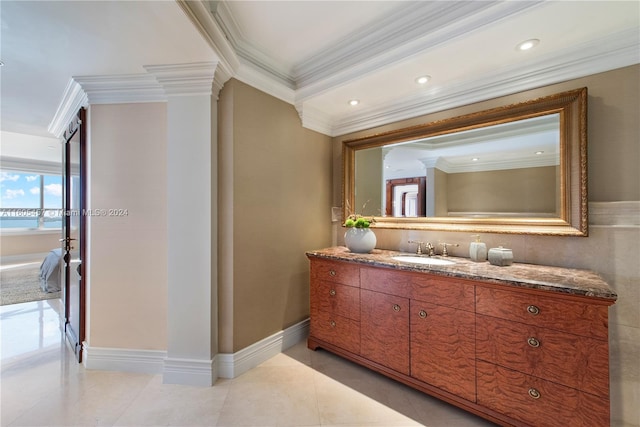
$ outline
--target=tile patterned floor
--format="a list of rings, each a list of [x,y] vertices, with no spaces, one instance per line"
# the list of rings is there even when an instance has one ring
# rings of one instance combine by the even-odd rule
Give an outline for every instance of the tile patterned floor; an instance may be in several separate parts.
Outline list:
[[[161,375],[152,375],[88,370],[76,363],[63,341],[58,324],[59,303],[56,299],[1,307],[2,357],[0,384],[0,421],[2,426],[284,426],[426,426],[433,427],[488,426],[492,424],[321,350],[312,352],[302,342],[248,372],[232,380],[221,379],[212,387],[204,388],[162,384]]]

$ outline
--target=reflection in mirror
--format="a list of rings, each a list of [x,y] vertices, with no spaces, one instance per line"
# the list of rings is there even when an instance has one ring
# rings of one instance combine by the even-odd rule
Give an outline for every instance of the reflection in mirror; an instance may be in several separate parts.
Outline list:
[[[559,113],[459,132],[359,150],[355,154],[356,186],[359,190],[367,187],[367,182],[373,182],[378,170],[382,171],[381,182],[369,192],[357,191],[355,206],[368,206],[368,211],[362,214],[404,217],[560,217],[560,184],[559,175],[560,153],[560,122]]]
[[[418,126],[343,142],[345,215],[356,212],[363,215],[376,216],[376,227],[393,228],[483,231],[524,234],[587,235],[586,158],[586,88]]]

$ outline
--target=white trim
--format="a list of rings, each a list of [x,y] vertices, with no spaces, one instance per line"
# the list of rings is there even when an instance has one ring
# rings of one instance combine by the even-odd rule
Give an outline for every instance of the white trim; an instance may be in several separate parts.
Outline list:
[[[219,376],[222,378],[234,378],[246,372],[262,363],[286,349],[307,338],[309,331],[309,318],[273,335],[272,335],[237,352],[232,354],[218,354],[218,364]]]
[[[155,78],[167,96],[189,96],[212,95],[214,75],[217,67],[217,62],[201,62],[203,63],[180,64],[150,65],[144,66],[145,70]]]
[[[63,96],[51,122],[49,123],[48,131],[58,138],[61,138],[66,128],[81,107],[86,107],[88,104],[88,99],[86,93],[78,82],[71,78],[68,83],[63,94]]]
[[[589,212],[589,225],[600,226],[640,227],[640,201],[621,201],[617,202],[590,202],[588,206]]]
[[[238,80],[264,92],[289,104],[293,104],[295,99],[295,90],[275,81],[259,69],[253,64],[243,61],[238,69],[237,75],[234,77]]]
[[[88,346],[86,341],[83,346],[83,357],[85,368],[90,369],[112,371],[119,371],[150,374],[158,374],[162,373],[164,362],[166,358],[166,351],[158,350],[145,350],[93,347]]]
[[[217,378],[216,357],[210,360],[167,358],[164,360],[163,375],[163,383],[168,384],[178,384],[194,386],[201,386],[208,387],[212,386]]]
[[[535,62],[521,63],[516,66],[495,70],[489,74],[474,79],[433,88],[410,97],[361,110],[356,114],[344,115],[325,125],[332,126],[330,136],[338,136],[403,120],[487,100],[557,83],[640,63],[639,47],[637,37],[632,31],[623,31],[597,42],[584,44],[577,54],[571,54],[567,52],[545,57]]]
[[[146,74],[131,74],[127,75],[107,75],[85,76],[77,76],[73,78],[82,88],[87,95],[88,104],[142,103],[147,102],[162,102],[166,101],[166,95],[162,87],[153,76]]]

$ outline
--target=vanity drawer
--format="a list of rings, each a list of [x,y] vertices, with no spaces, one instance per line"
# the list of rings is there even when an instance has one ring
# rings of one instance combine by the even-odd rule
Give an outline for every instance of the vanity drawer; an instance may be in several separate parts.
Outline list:
[[[360,269],[358,265],[342,262],[326,260],[315,259],[311,260],[310,271],[311,280],[318,279],[330,281],[346,285],[358,287],[360,286]]]
[[[356,354],[360,353],[360,322],[323,311],[319,311],[316,315],[311,317],[310,324],[310,335],[320,340],[322,340]]]
[[[476,312],[482,314],[528,324],[567,332],[578,335],[606,340],[608,339],[608,309],[607,305],[589,304],[574,300],[565,299],[561,297],[545,296],[529,293],[498,289],[481,286],[476,286]]]
[[[360,269],[361,283],[361,288],[406,298],[409,298],[411,293],[411,274],[406,272],[382,268],[364,267]]]
[[[476,358],[483,360],[597,395],[608,396],[609,386],[608,342],[579,336],[476,314]]]
[[[310,301],[311,307],[311,317],[315,316],[320,311],[324,311],[336,315],[359,321],[360,319],[360,288],[338,284],[322,280],[313,280],[311,288],[311,296]]]
[[[379,268],[361,268],[361,284],[362,288],[432,303],[473,312],[474,308],[474,285],[464,280],[448,278],[424,273],[398,272],[394,270]]]
[[[608,426],[610,422],[609,401],[605,399],[561,385],[478,360],[477,365],[477,403],[512,418],[536,427],[579,426],[589,427],[598,426]]]
[[[414,274],[412,280],[413,286],[411,298],[423,301],[430,302],[440,305],[473,312],[475,304],[475,285],[464,280],[437,276],[433,275]]]

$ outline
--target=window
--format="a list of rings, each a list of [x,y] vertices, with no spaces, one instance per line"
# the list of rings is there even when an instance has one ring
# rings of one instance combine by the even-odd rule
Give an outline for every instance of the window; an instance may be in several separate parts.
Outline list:
[[[15,229],[60,229],[62,225],[62,176],[33,173],[21,171],[0,170],[0,187],[1,191],[0,202],[0,229],[4,230]]]

